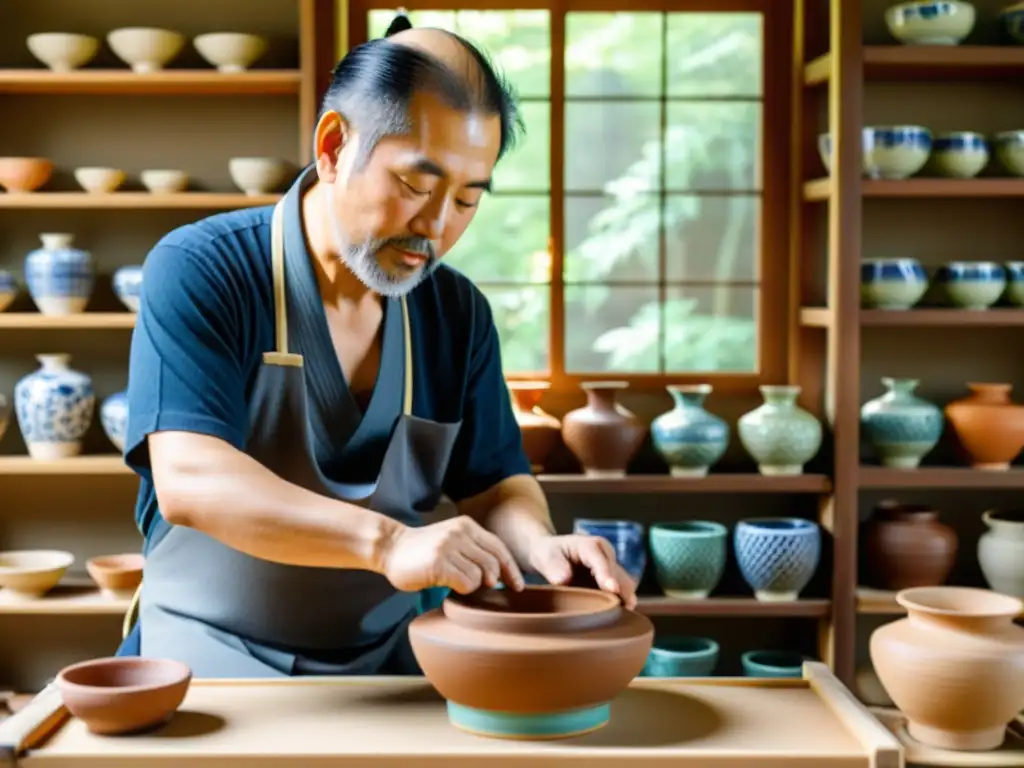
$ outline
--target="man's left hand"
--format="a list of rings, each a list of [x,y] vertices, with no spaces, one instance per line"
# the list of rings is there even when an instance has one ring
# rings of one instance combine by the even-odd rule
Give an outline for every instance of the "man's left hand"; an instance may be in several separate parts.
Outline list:
[[[575,534],[539,538],[531,545],[529,565],[553,585],[566,585],[572,580],[574,567],[581,566],[588,569],[600,589],[619,595],[627,609],[632,610],[636,605],[635,584],[627,572],[618,564],[613,547],[606,539],[596,536]]]

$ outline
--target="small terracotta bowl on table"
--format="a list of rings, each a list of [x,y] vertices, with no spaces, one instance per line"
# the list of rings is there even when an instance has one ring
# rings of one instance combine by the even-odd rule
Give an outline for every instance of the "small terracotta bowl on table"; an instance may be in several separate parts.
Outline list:
[[[63,668],[56,678],[56,685],[69,712],[84,722],[90,732],[102,735],[116,735],[142,732],[160,726],[171,718],[183,701],[190,685],[192,673],[187,665],[175,660],[133,657],[115,657],[86,661]]]
[[[576,587],[528,586],[521,592],[505,589],[482,590],[467,596],[451,595],[439,608],[414,618],[409,631],[413,652],[427,679],[447,701],[449,721],[458,728],[485,736],[516,739],[553,739],[577,736],[602,728],[610,719],[610,701],[643,671],[655,632],[649,619],[624,608],[617,596],[594,589]]]
[[[87,561],[86,566],[87,572],[105,595],[114,598],[131,598],[142,580],[144,561],[142,554],[132,553],[101,556],[92,558]]]

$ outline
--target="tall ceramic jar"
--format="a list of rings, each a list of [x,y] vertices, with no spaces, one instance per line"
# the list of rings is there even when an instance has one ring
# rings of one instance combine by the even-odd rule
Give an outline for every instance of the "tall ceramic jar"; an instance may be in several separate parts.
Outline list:
[[[542,394],[550,386],[547,382],[531,381],[508,382],[508,387],[511,394],[513,411],[521,432],[524,450],[534,472],[543,472],[545,462],[560,438],[561,424],[558,419],[542,410],[539,405]]]
[[[944,584],[954,566],[958,547],[958,537],[951,527],[938,521],[938,512],[927,505],[903,504],[886,500],[875,507],[873,515],[865,524],[861,539],[864,558],[861,578],[867,585],[886,590],[900,590],[914,587],[937,586]]]
[[[983,513],[982,520],[989,529],[979,539],[977,550],[978,561],[986,582],[994,591],[1024,599],[1024,512],[1016,511],[999,511],[991,510]]]
[[[671,385],[666,388],[674,400],[674,409],[655,418],[651,425],[651,434],[654,447],[666,462],[672,475],[678,477],[704,477],[710,469],[723,455],[728,445],[729,427],[725,421],[704,409],[704,401],[713,389],[709,384],[693,385]]]
[[[617,393],[629,385],[625,382],[605,381],[601,382],[586,382],[580,385],[587,395],[587,405],[566,414],[562,422],[562,434],[564,442],[580,462],[586,475],[594,477],[621,477],[625,475],[628,465],[639,449],[646,435],[647,429],[633,413],[617,402]]]
[[[802,388],[792,385],[764,385],[759,388],[764,400],[762,405],[740,417],[737,425],[740,440],[744,448],[757,463],[760,473],[764,475],[802,475],[804,465],[818,453],[822,443],[822,428],[820,422],[811,414],[797,405],[796,399]]]
[[[1006,738],[1007,726],[1024,707],[1024,628],[1014,624],[1014,619],[1024,608],[1022,600],[982,589],[942,586],[914,588],[897,593],[896,600],[908,613],[907,617],[881,626],[872,633],[869,646],[870,660],[885,690],[907,720],[908,735],[924,745],[949,750],[985,751],[999,748]]]
[[[100,407],[100,420],[103,431],[119,452],[124,453],[126,431],[128,416],[128,401],[126,389],[106,397]]]
[[[82,440],[92,421],[95,404],[95,397],[91,380],[88,376],[70,368],[70,354],[41,354],[36,356],[41,368],[19,380],[15,387],[15,408],[18,424],[30,456],[39,460],[53,460],[77,456],[81,451]]]
[[[31,251],[25,258],[25,278],[30,295],[41,313],[45,315],[63,316],[82,312],[92,294],[94,285],[94,266],[90,252],[73,247],[73,235],[65,233],[44,233],[39,235],[43,247]]]
[[[888,392],[862,405],[860,413],[861,428],[866,439],[883,466],[905,469],[918,467],[922,459],[937,445],[943,431],[943,416],[941,408],[913,394],[919,383],[916,379],[887,378],[881,379]]]

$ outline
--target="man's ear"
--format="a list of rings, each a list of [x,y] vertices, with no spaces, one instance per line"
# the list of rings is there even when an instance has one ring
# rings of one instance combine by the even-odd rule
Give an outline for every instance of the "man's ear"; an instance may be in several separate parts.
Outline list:
[[[398,33],[412,28],[411,22],[404,8],[399,8],[396,16],[387,29],[384,37],[388,37]]]
[[[315,152],[318,174],[321,180],[332,184],[339,173],[345,173],[346,169],[341,168],[342,158],[342,152],[350,143],[354,143],[355,139],[348,121],[336,111],[327,110],[319,119],[315,129]]]

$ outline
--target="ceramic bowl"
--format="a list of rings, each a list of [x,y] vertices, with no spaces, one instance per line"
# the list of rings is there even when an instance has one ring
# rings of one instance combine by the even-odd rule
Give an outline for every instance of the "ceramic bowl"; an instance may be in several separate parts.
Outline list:
[[[611,701],[642,671],[653,641],[653,626],[648,618],[623,608],[617,596],[594,589],[528,585],[520,592],[502,589],[481,590],[467,596],[451,595],[440,609],[417,616],[410,625],[409,636],[414,655],[428,680],[447,701],[449,719],[454,726],[487,736],[524,739],[566,738],[597,729],[609,722]]]
[[[1004,33],[1008,39],[1017,44],[1024,44],[1024,2],[1018,2],[1002,10],[999,15]]]
[[[1016,176],[1024,176],[1024,130],[1011,130],[997,133],[994,139],[996,157],[1004,168],[1010,173]]]
[[[118,268],[114,273],[112,279],[112,288],[119,299],[131,312],[138,312],[143,275],[143,267],[139,265],[129,265]]]
[[[70,565],[74,562],[74,555],[66,551],[50,550],[22,550],[14,551],[0,552],[0,587],[18,596],[33,598],[41,597],[57,585]]]
[[[1024,261],[1012,261],[1004,264],[1007,283],[1005,294],[1008,301],[1015,306],[1024,306]]]
[[[233,182],[247,195],[251,196],[275,192],[287,181],[291,168],[290,164],[285,161],[273,158],[249,157],[238,157],[229,159],[229,173]]]
[[[754,592],[755,598],[762,602],[795,601],[814,575],[820,561],[821,535],[819,526],[814,522],[800,518],[752,518],[739,521],[734,532],[734,547],[738,566],[744,579]]]
[[[19,289],[17,281],[13,274],[7,270],[0,270],[0,312],[6,310],[17,296]]]
[[[987,309],[998,301],[1006,288],[1006,278],[1003,266],[994,262],[981,262],[955,261],[942,266],[936,274],[936,281],[943,287],[947,297],[954,306],[966,309],[979,310]]]
[[[140,172],[141,183],[152,193],[159,194],[171,194],[185,191],[188,187],[189,179],[188,174],[183,171],[171,169],[151,169]]]
[[[165,29],[141,27],[117,28],[107,34],[107,42],[113,52],[136,73],[148,73],[161,70],[179,54],[185,42],[185,37],[177,32]]]
[[[864,128],[864,153],[865,169],[869,178],[892,180],[905,179],[919,172],[927,162],[932,148],[932,136],[929,130],[921,126],[874,126]]]
[[[52,175],[54,168],[52,161],[47,158],[35,157],[0,157],[0,186],[10,193],[33,192],[45,185]]]
[[[662,523],[651,525],[649,533],[649,545],[658,583],[665,595],[678,599],[704,599],[718,586],[724,573],[726,564],[728,531],[721,523],[710,521],[685,521],[676,523]]]
[[[918,260],[910,258],[893,258],[889,259],[872,259],[864,260],[861,265],[861,299],[863,307],[890,310],[907,310],[917,304],[926,293],[929,283],[927,274]]]
[[[670,637],[663,639],[656,639],[654,645],[649,653],[643,672],[645,677],[706,677],[712,675],[717,664],[720,650],[718,643],[710,638],[694,637]]]
[[[175,660],[134,657],[118,657],[92,660],[68,666],[59,672],[55,682],[69,712],[84,722],[89,731],[103,735],[135,733],[161,725],[173,716],[185,698],[193,675],[188,666]]]
[[[574,533],[584,534],[602,537],[612,544],[618,562],[638,584],[646,567],[647,558],[644,526],[640,523],[623,520],[606,520],[578,519],[574,522]]]
[[[899,3],[888,8],[885,14],[886,24],[893,37],[903,44],[922,45],[957,45],[970,34],[974,27],[976,18],[976,12],[973,4],[959,0],[916,0],[912,2]]]
[[[755,650],[743,653],[741,657],[741,664],[745,675],[749,677],[768,678],[801,678],[803,662],[812,660],[798,653],[786,651]]]
[[[114,598],[131,598],[142,579],[144,562],[144,557],[140,554],[128,553],[93,557],[86,562],[87,572],[103,593]]]
[[[267,40],[257,35],[229,32],[200,34],[194,38],[193,45],[202,58],[222,72],[226,73],[241,72],[247,69],[266,52]]]
[[[977,132],[965,131],[943,133],[935,136],[932,143],[932,152],[929,159],[929,166],[939,176],[950,178],[972,178],[978,175],[988,163],[990,154],[985,136]]]
[[[100,407],[100,421],[104,432],[113,445],[123,454],[125,446],[125,439],[128,416],[128,401],[126,391],[122,390],[105,398]]]
[[[79,68],[89,63],[95,56],[99,49],[99,40],[91,36],[80,34],[56,32],[30,34],[26,39],[26,46],[32,55],[54,72],[68,72]]]
[[[119,169],[99,167],[82,167],[74,170],[73,175],[80,186],[86,191],[92,193],[112,193],[123,184],[126,176],[125,172]]]

